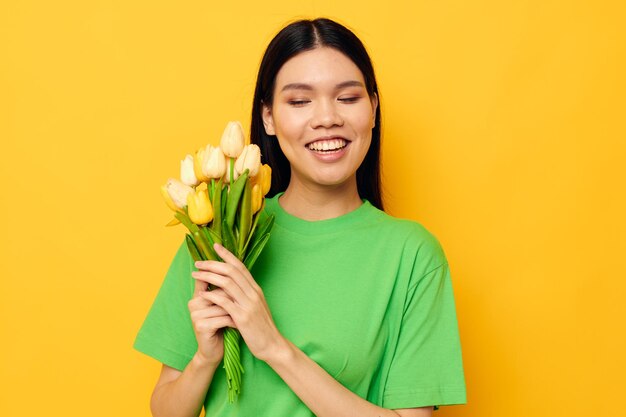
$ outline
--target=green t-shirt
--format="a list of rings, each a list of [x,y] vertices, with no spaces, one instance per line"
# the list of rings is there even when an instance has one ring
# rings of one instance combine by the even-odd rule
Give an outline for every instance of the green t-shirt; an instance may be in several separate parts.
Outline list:
[[[262,289],[279,331],[343,385],[364,399],[388,409],[466,403],[466,397],[461,350],[449,265],[437,239],[417,222],[391,217],[364,200],[360,208],[339,217],[320,221],[307,221],[286,213],[278,202],[279,195],[266,200],[265,211],[276,216],[270,239],[251,272]],[[183,370],[196,352],[197,345],[187,304],[193,295],[194,283],[190,273],[196,269],[183,241],[173,260],[158,294],[135,340],[134,348],[173,368]],[[218,366],[205,401],[206,416],[272,416],[309,417],[314,415],[266,363],[255,358],[242,342],[242,363],[244,367],[242,393],[234,404],[228,403],[224,369]]]

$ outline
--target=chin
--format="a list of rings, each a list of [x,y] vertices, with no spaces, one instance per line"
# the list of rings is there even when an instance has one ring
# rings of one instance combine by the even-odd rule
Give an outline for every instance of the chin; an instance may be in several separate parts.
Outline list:
[[[352,176],[319,176],[315,178],[312,178],[312,182],[320,186],[331,187],[335,188],[336,187],[342,187],[347,185],[350,183]]]

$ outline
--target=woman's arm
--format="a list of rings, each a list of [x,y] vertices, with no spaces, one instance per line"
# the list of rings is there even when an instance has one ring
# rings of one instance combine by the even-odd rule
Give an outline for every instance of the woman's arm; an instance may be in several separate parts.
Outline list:
[[[153,417],[196,417],[200,415],[208,388],[218,365],[207,363],[197,353],[182,372],[163,364],[161,373],[152,394],[150,406]]]
[[[424,417],[431,416],[432,407],[427,407],[397,410],[386,409],[371,403],[344,387],[308,356],[280,334],[275,325],[261,289],[243,264],[231,253],[221,246],[216,244],[214,249],[224,262],[206,261],[195,263],[199,271],[191,273],[194,278],[220,287],[211,291],[201,292],[200,296],[224,309],[232,319],[251,352],[255,357],[268,363],[293,391],[311,410],[317,417],[369,417]]]
[[[283,347],[276,349],[275,354],[265,360],[281,377],[291,388],[294,392],[311,410],[317,417],[367,416],[388,417],[428,417],[432,415],[432,407],[392,410],[382,408],[369,402],[350,391],[338,382],[314,361],[298,348],[287,340],[283,338]]]
[[[182,372],[163,364],[161,374],[151,397],[151,410],[154,417],[196,417],[200,415],[207,392],[214,375],[215,371],[222,360],[224,352],[222,327],[234,326],[232,319],[224,309],[205,299],[200,294],[207,290],[208,284],[196,279],[193,297],[188,303],[193,328],[198,345],[198,350]]]

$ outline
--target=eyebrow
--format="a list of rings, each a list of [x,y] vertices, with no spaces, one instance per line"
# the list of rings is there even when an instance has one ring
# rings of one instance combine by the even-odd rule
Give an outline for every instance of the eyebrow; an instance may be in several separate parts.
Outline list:
[[[311,91],[314,89],[311,85],[304,83],[291,83],[285,85],[281,90],[281,92],[288,90],[306,90]],[[353,80],[348,80],[350,81],[345,81],[336,85],[334,90],[338,90],[347,87],[364,87],[363,83],[359,81]]]

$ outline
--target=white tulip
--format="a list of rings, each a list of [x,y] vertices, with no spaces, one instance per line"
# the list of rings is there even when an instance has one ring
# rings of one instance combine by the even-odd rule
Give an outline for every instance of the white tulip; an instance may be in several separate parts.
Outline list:
[[[187,204],[187,196],[195,190],[192,187],[187,185],[176,179],[170,178],[166,183],[164,187],[166,192],[170,197],[173,202],[178,208],[183,209]]]
[[[241,153],[245,143],[243,128],[239,121],[232,121],[227,124],[220,141],[220,147],[225,155],[231,158],[237,158]]]
[[[194,157],[191,155],[187,155],[184,160],[181,161],[180,176],[181,180],[185,185],[190,186],[195,186],[199,184],[199,181],[195,174],[194,169]]]
[[[261,155],[259,146],[255,144],[250,144],[245,146],[239,157],[237,159],[235,163],[235,169],[240,176],[247,168],[249,171],[249,177],[253,177],[257,175],[261,166]]]
[[[227,158],[226,168],[225,173],[223,177],[223,183],[225,184],[229,184],[231,183],[230,178],[230,158]],[[233,171],[234,180],[236,180],[239,176],[239,174],[235,168]]]
[[[212,147],[207,146],[206,151],[205,149],[203,160],[202,171],[205,176],[209,178],[218,179],[225,175],[226,169],[226,158],[222,151],[220,147]]]

